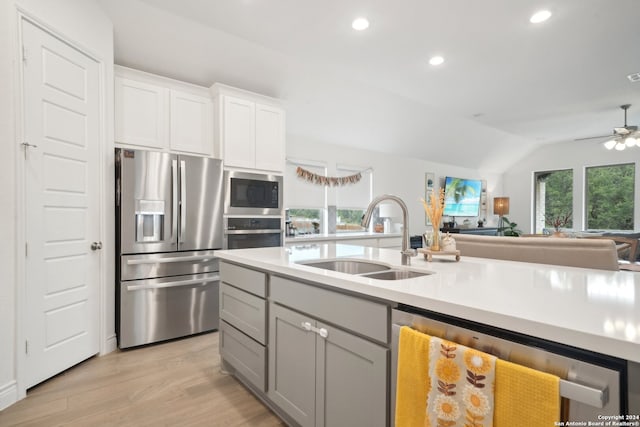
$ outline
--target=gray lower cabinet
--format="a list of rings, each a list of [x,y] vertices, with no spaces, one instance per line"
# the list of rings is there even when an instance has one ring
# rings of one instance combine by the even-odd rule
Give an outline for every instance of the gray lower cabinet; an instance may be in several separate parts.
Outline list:
[[[220,356],[248,381],[261,391],[266,391],[266,350],[264,346],[250,338],[224,320],[220,321],[219,336]]]
[[[305,330],[301,325],[306,322],[313,322],[313,319],[275,304],[271,303],[269,307],[269,342],[268,397],[294,420],[302,426],[315,426],[315,420],[316,336],[314,332]]]
[[[312,284],[274,275],[226,262],[221,262],[220,311],[220,354],[227,368],[262,398],[289,423],[315,427],[336,426],[362,427],[388,426],[389,319],[391,307],[383,302],[370,300]]]
[[[220,264],[221,280],[219,300],[221,321],[219,331],[220,354],[223,360],[247,381],[261,391],[266,393],[266,327],[267,317],[266,313],[267,305],[265,298],[266,292],[266,274],[239,266],[222,262]]]
[[[387,383],[388,349],[345,331],[289,309],[272,302],[269,308],[269,378],[268,397],[302,426],[387,426]]]

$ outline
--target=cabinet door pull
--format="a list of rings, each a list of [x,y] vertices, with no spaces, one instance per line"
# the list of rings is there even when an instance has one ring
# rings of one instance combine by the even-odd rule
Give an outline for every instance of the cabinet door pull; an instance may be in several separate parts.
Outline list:
[[[323,338],[327,338],[328,336],[328,330],[324,328],[317,328],[313,326],[310,322],[301,322],[301,326],[304,330],[313,332],[319,335]]]

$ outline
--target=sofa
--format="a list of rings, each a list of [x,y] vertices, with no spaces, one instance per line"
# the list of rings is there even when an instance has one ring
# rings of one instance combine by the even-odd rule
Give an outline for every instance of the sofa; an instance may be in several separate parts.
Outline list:
[[[466,234],[456,234],[452,236],[456,243],[456,247],[463,257],[476,257],[536,263],[608,270],[619,270],[618,254],[615,242],[609,239],[586,239],[546,237],[518,237],[490,236]]]

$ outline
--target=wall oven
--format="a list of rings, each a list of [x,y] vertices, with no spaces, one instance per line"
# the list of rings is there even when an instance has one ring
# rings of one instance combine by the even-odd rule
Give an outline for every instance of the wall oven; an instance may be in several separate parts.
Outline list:
[[[282,217],[273,218],[265,217],[225,217],[224,222],[224,240],[223,244],[225,249],[241,249],[263,247],[273,247],[282,246],[283,242],[283,234]]]
[[[225,204],[224,209],[225,215],[273,215],[282,216],[283,212],[282,196],[283,194],[283,177],[278,175],[258,174],[229,170],[225,172]]]

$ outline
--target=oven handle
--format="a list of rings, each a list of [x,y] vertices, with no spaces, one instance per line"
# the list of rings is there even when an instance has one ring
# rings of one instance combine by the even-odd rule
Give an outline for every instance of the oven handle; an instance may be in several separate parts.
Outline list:
[[[245,234],[278,234],[282,233],[283,229],[260,229],[258,230],[226,230],[225,229],[224,234],[232,235]]]
[[[154,284],[127,285],[127,291],[132,291],[154,289],[160,289],[174,287],[187,286],[195,284],[200,284],[198,285],[203,286],[209,283],[219,281],[221,276],[217,275],[210,277],[204,279],[192,279],[186,280]]]
[[[154,264],[171,263],[191,261],[200,261],[204,262],[216,259],[216,257],[212,255],[195,255],[193,256],[174,257],[160,258],[131,259],[127,260],[127,265],[135,265]]]

